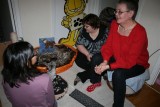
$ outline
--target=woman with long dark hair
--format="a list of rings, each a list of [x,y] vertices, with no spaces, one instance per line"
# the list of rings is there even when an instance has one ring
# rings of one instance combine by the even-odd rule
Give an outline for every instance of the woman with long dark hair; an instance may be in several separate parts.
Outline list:
[[[3,68],[2,72],[3,80],[2,84],[6,95],[9,100],[12,104],[13,107],[57,107],[56,102],[54,96],[54,92],[52,82],[48,74],[43,74],[36,70],[34,66],[34,65],[36,62],[36,56],[34,55],[34,51],[33,47],[30,43],[26,42],[16,42],[18,43],[11,44],[7,47],[3,55],[4,68]]]

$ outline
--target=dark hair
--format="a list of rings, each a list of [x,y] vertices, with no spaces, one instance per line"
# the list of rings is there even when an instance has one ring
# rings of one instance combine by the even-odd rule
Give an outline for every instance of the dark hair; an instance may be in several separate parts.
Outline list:
[[[109,27],[111,22],[112,22],[113,19],[115,19],[115,14],[114,13],[115,9],[110,7],[107,7],[103,9],[100,13],[99,17],[101,24],[102,25],[106,27]]]
[[[127,5],[128,10],[130,10],[134,11],[134,14],[132,18],[134,20],[136,16],[138,9],[138,4],[139,0],[119,0],[118,4],[119,4],[123,3]]]
[[[33,66],[31,60],[34,55],[34,52],[33,47],[30,43],[26,42],[16,42],[18,43],[11,44],[8,46],[4,52],[3,57],[4,67],[2,71],[2,75],[3,75],[4,82],[6,82],[12,87],[18,87],[21,86],[17,83],[24,83],[29,84],[28,80],[32,80],[32,77],[34,77],[40,74]]]
[[[100,21],[98,16],[94,14],[89,14],[85,16],[82,21],[83,24],[87,24],[91,26],[96,29],[96,28],[100,28]]]

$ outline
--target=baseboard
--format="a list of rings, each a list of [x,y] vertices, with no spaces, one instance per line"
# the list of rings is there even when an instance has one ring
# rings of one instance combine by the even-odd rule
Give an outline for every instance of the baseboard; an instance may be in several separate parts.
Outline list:
[[[160,91],[158,91],[152,84],[152,86],[146,83],[145,84],[145,85],[160,95]]]

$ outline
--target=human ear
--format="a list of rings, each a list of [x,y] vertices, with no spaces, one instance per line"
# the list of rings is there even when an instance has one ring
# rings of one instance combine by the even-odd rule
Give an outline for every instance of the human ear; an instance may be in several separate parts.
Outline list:
[[[33,66],[37,61],[37,56],[33,56],[35,57],[32,57],[31,62]]]
[[[130,10],[129,12],[129,16],[131,19],[134,15],[134,11]]]

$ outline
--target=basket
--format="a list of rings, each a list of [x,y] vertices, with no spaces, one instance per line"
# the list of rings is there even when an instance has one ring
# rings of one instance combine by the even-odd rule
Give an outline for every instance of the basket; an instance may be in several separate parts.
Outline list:
[[[73,47],[69,45],[64,44],[65,46],[71,49],[75,52],[75,54],[70,62],[70,63],[67,64],[60,67],[57,67],[56,70],[56,74],[62,73],[63,72],[67,70],[71,67],[72,67],[73,64],[77,56],[77,49],[76,49]],[[48,72],[48,71],[47,67],[43,66],[37,66],[37,69],[41,72]],[[37,53],[39,48],[39,47],[37,47],[34,49]],[[55,44],[58,45],[60,44]]]

